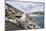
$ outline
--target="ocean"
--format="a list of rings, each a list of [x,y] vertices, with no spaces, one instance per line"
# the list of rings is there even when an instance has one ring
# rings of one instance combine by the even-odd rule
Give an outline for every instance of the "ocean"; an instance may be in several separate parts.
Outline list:
[[[37,22],[35,23],[39,23],[37,24],[42,28],[44,28],[44,16],[33,16],[32,19],[32,21]]]

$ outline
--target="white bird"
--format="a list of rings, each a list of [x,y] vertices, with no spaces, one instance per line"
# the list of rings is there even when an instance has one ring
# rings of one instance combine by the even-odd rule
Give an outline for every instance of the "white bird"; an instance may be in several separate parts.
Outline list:
[[[20,21],[26,21],[27,18],[25,12],[20,19]]]

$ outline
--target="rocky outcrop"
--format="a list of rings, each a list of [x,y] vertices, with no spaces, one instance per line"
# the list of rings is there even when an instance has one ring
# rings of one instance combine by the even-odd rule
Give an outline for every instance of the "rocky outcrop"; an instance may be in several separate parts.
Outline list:
[[[16,25],[21,27],[23,29],[34,29],[39,28],[41,27],[37,25],[39,24],[32,22],[34,21],[30,20],[30,17],[26,14],[22,12],[17,9],[12,7],[13,6],[6,5],[5,16],[5,21],[8,21]]]

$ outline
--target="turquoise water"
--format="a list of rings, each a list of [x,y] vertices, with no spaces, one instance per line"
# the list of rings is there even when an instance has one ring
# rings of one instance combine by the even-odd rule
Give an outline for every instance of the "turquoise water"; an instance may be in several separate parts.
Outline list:
[[[39,26],[41,26],[41,28],[44,28],[44,16],[33,16],[32,19],[34,21],[37,23],[38,23]]]

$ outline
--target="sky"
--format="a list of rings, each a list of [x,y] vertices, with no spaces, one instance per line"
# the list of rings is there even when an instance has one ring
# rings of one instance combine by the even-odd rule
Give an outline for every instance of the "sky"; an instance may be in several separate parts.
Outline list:
[[[16,0],[15,1],[11,0],[10,1],[6,1],[6,3],[7,3],[18,9],[20,9],[22,12],[27,13],[35,12],[39,11],[43,11],[43,2],[16,2]]]

